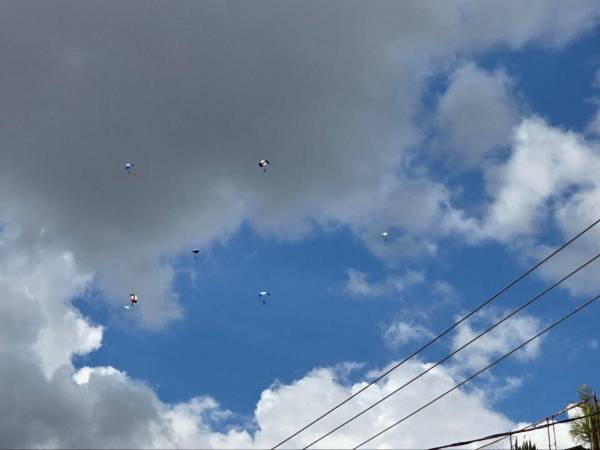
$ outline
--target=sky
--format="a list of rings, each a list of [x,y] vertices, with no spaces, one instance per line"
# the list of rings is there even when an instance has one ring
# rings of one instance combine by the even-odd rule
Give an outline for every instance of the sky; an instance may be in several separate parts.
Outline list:
[[[6,447],[107,448],[262,448],[273,446],[419,347],[600,216],[600,6],[597,1],[420,2],[134,1],[124,2],[25,1],[0,3],[0,263],[0,441]],[[422,448],[509,430],[549,415],[575,400],[577,386],[600,380],[597,305],[593,305],[466,386],[369,444],[376,448]],[[320,443],[321,448],[351,448],[502,355],[600,291],[600,266],[595,264],[375,409]],[[332,415],[285,445],[300,448],[411,378],[600,251],[600,228],[594,229],[473,318]],[[140,300],[130,311],[123,309],[134,291]],[[135,162],[135,176],[122,169],[125,162]],[[271,292],[265,305],[257,298],[260,291]],[[264,157],[271,163],[265,172],[257,164]],[[560,428],[561,442],[569,442],[567,428]],[[543,447],[544,435],[531,435]]]

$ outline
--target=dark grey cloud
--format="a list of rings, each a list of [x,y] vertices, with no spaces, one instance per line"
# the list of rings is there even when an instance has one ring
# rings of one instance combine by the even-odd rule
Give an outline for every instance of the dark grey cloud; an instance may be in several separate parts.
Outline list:
[[[10,360],[11,366],[0,369],[0,380],[4,386],[13,386],[2,394],[2,424],[0,434],[4,448],[119,448],[125,445],[131,448],[147,448],[157,436],[154,428],[160,427],[161,415],[160,403],[149,388],[118,376],[106,377],[92,376],[88,384],[80,386],[73,382],[68,370],[57,372],[51,380],[46,379],[36,364],[23,354],[17,355],[1,352],[2,360]]]
[[[408,149],[421,141],[421,131],[413,120],[420,108],[421,89],[429,75],[459,55],[468,56],[499,44],[514,48],[533,41],[556,46],[590,28],[599,13],[595,2],[511,3],[499,9],[492,2],[194,2],[8,2],[0,5],[0,56],[3,68],[0,74],[0,202],[3,220],[20,227],[22,243],[72,251],[82,271],[95,271],[97,285],[117,307],[131,290],[136,290],[148,306],[140,311],[145,325],[158,328],[182,314],[170,287],[174,273],[167,260],[192,244],[205,246],[232,233],[246,220],[260,232],[297,239],[315,223],[351,226],[378,253],[374,230],[395,226],[403,229],[402,248],[412,255],[434,250],[436,236],[426,236],[448,213],[448,192],[444,187],[407,167]],[[129,159],[137,164],[137,176],[126,176],[120,165]],[[255,165],[265,156],[273,165],[266,176]]]
[[[423,136],[418,123],[421,91],[429,76],[475,54],[498,46],[561,45],[589,29],[599,17],[597,1],[567,2],[403,2],[261,2],[110,1],[94,2],[0,2],[0,193],[0,345],[0,441],[7,447],[200,447],[257,444],[244,432],[214,436],[200,415],[211,404],[195,400],[172,408],[160,402],[152,390],[109,368],[89,368],[88,379],[75,383],[71,355],[88,353],[101,344],[102,329],[80,315],[69,301],[89,288],[91,276],[108,301],[119,309],[131,290],[136,290],[146,305],[138,311],[144,326],[160,328],[182,314],[170,285],[175,274],[169,260],[192,245],[204,247],[228,238],[246,220],[259,232],[285,239],[299,239],[315,224],[350,227],[373,252],[389,261],[401,255],[433,254],[440,233],[468,232],[474,225],[449,203],[450,191],[409,161]],[[270,400],[293,389],[266,390],[257,408],[257,420],[264,425],[262,438],[267,445],[291,425],[281,415]],[[320,371],[330,389],[317,382],[313,393],[322,401],[322,391],[345,397],[345,388],[329,381],[328,371]],[[486,431],[508,422],[487,410]],[[382,229],[392,229],[395,238],[384,248],[378,238]],[[127,176],[120,165],[127,160],[136,162],[137,176]],[[273,163],[267,175],[258,169],[257,160],[267,157]],[[307,398],[292,391],[290,400]]]

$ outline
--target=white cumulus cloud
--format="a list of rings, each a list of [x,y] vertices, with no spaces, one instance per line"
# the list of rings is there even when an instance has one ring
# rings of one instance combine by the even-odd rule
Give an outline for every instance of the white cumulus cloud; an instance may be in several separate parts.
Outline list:
[[[477,340],[455,355],[452,359],[461,370],[476,371],[483,368],[494,360],[507,353],[540,331],[542,327],[541,321],[537,318],[522,311],[501,324]],[[472,319],[458,326],[452,340],[452,349],[458,349],[496,322],[508,315],[508,311],[502,311],[490,308],[476,315],[476,320]],[[532,359],[539,355],[543,338],[538,338],[530,343],[515,354],[515,358],[523,360]]]
[[[427,338],[433,337],[433,334],[428,329],[421,325],[407,322],[402,320],[392,322],[388,327],[385,328],[383,335],[384,340],[387,346],[391,348],[398,348],[412,341],[421,341]]]

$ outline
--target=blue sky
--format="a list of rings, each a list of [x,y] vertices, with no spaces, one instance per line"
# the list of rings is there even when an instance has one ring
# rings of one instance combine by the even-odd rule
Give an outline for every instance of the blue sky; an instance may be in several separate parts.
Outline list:
[[[5,320],[0,373],[15,389],[0,417],[22,417],[27,430],[0,426],[0,441],[16,446],[79,447],[262,447],[273,444],[350,393],[352,388],[437,334],[600,215],[600,142],[600,8],[584,0],[571,4],[538,2],[528,8],[517,2],[499,14],[493,3],[434,3],[322,4],[228,3],[150,3],[142,13],[134,5],[57,3],[52,7],[0,6],[22,29],[7,28],[0,54],[9,63],[0,88],[12,106],[0,112],[4,148],[2,242],[0,289]],[[575,399],[579,384],[598,385],[600,341],[596,305],[553,331],[519,357],[509,359],[426,416],[389,435],[381,444],[404,447],[433,445],[504,430],[548,415]],[[377,431],[377,423],[409,412],[430,395],[474,372],[597,292],[599,268],[596,264],[567,286],[551,293],[485,341],[405,391],[409,392],[328,444],[345,447]],[[462,338],[483,329],[598,251],[596,230],[503,296],[479,318],[446,337],[363,400],[372,401],[460,345]],[[134,291],[141,300],[130,313],[121,308]],[[136,177],[122,173],[123,161],[136,162]],[[307,443],[328,427],[324,424],[295,444]],[[439,418],[439,429],[424,434],[430,417]],[[255,165],[263,157],[272,162],[266,174]],[[256,295],[264,289],[272,294],[264,306]],[[380,240],[383,230],[390,230],[390,242]],[[121,426],[133,415],[137,418],[128,429]],[[510,26],[497,29],[497,15]]]
[[[244,225],[224,245],[216,245],[197,260],[186,254],[177,259],[178,274],[176,290],[186,311],[184,320],[159,333],[133,333],[118,327],[106,329],[103,348],[85,357],[81,364],[92,365],[115,364],[132,376],[148,381],[166,402],[182,401],[200,392],[214,396],[228,409],[250,415],[262,391],[276,379],[288,384],[315,367],[335,365],[347,361],[365,362],[368,367],[378,367],[413,350],[416,344],[390,351],[383,345],[381,329],[395,318],[409,318],[419,309],[430,310],[441,300],[428,291],[432,284],[428,281],[406,293],[387,295],[374,299],[354,298],[343,290],[346,271],[350,267],[366,272],[373,281],[384,279],[389,270],[345,229],[330,231],[318,228],[298,242],[282,242],[257,236],[249,225]],[[596,30],[561,49],[530,49],[514,52],[497,51],[485,55],[475,62],[486,69],[504,68],[516,81],[516,90],[527,107],[553,124],[575,130],[583,130],[594,113],[592,80],[598,69],[598,40],[600,31]],[[498,406],[507,415],[524,421],[544,414],[575,398],[575,388],[582,383],[592,383],[600,374],[593,356],[599,350],[586,348],[588,341],[598,337],[594,328],[596,307],[552,333],[539,357],[525,365],[508,361],[497,370],[498,376],[525,376],[525,384],[520,390],[501,400]],[[526,268],[501,246],[493,244],[473,247],[445,241],[438,258],[404,262],[396,270],[401,272],[404,268],[426,272],[428,280],[444,280],[456,289],[456,298],[433,312],[426,325],[432,330],[442,331],[461,310],[474,307]],[[564,290],[541,301],[528,312],[539,315],[547,323],[576,304]],[[518,305],[545,287],[535,275],[496,302],[505,309]],[[478,182],[467,176],[459,181],[468,194],[481,198],[476,189]],[[107,318],[93,306],[82,304],[81,308],[97,322],[102,323]],[[264,288],[273,293],[268,305],[262,306],[255,295]],[[449,347],[443,345],[427,353],[430,360],[444,355]],[[565,367],[563,353],[573,354],[573,362]],[[550,234],[548,242],[559,243],[560,239]],[[446,175],[442,167],[436,176],[443,179]],[[195,282],[190,281],[189,271],[194,272]],[[409,303],[413,311],[401,311]]]

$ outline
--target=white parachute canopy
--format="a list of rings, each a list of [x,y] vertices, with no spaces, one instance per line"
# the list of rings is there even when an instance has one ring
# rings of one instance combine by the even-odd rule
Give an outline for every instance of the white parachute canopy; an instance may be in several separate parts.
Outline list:
[[[258,164],[260,168],[262,168],[266,173],[267,168],[270,164],[271,163],[267,160],[265,159],[261,159]]]
[[[259,292],[258,296],[262,301],[263,304],[266,304],[266,300],[268,296],[269,298],[271,294],[269,292],[265,291],[260,291],[262,292]]]
[[[385,231],[381,233],[381,235],[383,239],[383,240],[387,242],[389,238],[389,232]]]
[[[126,162],[124,165],[124,170],[126,170],[130,175],[134,174],[133,169],[133,168],[135,165],[134,163],[130,162]]]

